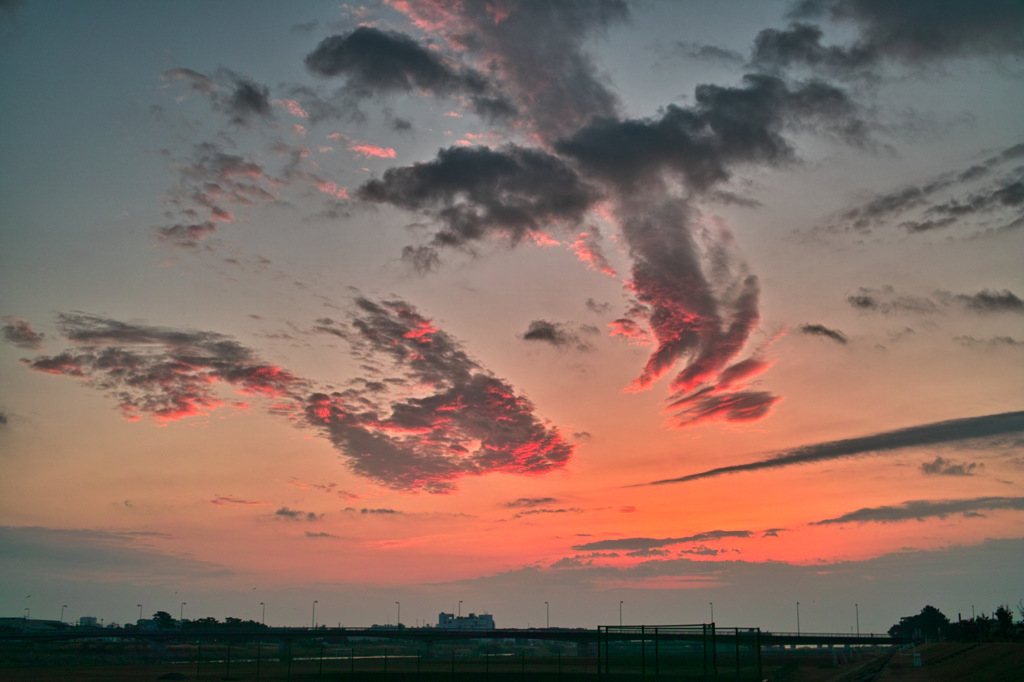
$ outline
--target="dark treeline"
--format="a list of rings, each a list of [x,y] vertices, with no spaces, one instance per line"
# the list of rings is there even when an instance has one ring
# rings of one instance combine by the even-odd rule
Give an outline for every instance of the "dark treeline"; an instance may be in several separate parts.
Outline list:
[[[1014,622],[1013,610],[1007,605],[1000,605],[991,616],[982,613],[967,619],[958,616],[958,620],[952,621],[936,607],[929,605],[925,606],[919,614],[903,617],[887,631],[890,635],[928,641],[989,642],[1024,642],[1024,599],[1017,604],[1022,619]]]

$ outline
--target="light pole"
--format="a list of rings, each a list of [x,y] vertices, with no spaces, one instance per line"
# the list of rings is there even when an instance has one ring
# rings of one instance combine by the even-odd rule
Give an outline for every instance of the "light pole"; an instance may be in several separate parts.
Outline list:
[[[797,626],[797,633],[799,636],[800,632],[800,617],[799,606],[800,604],[798,600],[796,603]]]
[[[67,606],[66,604],[62,604],[61,609],[60,620],[63,624],[63,617],[64,609],[68,607]]]
[[[312,609],[312,620],[311,618],[312,628],[316,629],[315,628],[316,626],[315,615],[315,611],[318,600],[314,600],[313,602]]]
[[[183,612],[184,606],[188,603],[186,602],[181,602],[180,608],[179,621],[179,622],[183,623]]]
[[[261,620],[261,624],[265,625],[265,603],[260,601],[260,605],[262,610]]]
[[[619,605],[619,623],[620,627],[622,627],[623,621],[622,612],[623,614],[623,605],[624,601],[620,600]]]
[[[460,600],[458,602],[458,617],[461,618],[461,605],[463,602],[464,601]]]
[[[546,628],[550,628],[550,623],[549,602],[545,600],[546,614]]]
[[[714,611],[714,607],[713,602],[709,602],[709,604],[711,612],[711,623],[715,623]]]
[[[30,617],[30,609],[29,607],[25,607],[25,620],[28,620]]]
[[[860,634],[859,619],[859,604],[855,602],[856,625],[856,631],[858,638]]]
[[[397,606],[397,625],[399,626],[401,625],[400,612],[400,601],[396,601],[395,603]]]
[[[139,609],[139,621],[143,620],[142,619],[142,612],[143,606],[140,602],[140,604],[137,604],[137,605]]]

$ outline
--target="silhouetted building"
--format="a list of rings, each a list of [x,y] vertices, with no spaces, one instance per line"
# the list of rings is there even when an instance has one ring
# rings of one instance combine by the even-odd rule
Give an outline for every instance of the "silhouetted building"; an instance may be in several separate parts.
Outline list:
[[[99,622],[97,617],[87,616],[80,616],[78,624],[81,627],[99,627]]]
[[[479,615],[472,613],[465,617],[460,616],[456,617],[453,613],[439,613],[438,628],[460,630],[495,630],[495,625],[493,616],[489,614],[483,614]]]

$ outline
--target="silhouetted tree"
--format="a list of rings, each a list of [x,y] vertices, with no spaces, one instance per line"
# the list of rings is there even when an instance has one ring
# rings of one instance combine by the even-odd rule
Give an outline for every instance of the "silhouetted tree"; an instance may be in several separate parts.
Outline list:
[[[892,636],[906,637],[915,639],[934,640],[941,639],[949,629],[950,621],[940,610],[933,606],[927,604],[918,615],[902,617],[899,622],[891,627],[888,632]]]
[[[1008,605],[1000,605],[996,610],[994,614],[996,622],[996,634],[999,639],[1004,640],[1009,640],[1013,629],[1013,616]]]
[[[159,629],[170,629],[174,627],[176,622],[170,614],[164,611],[159,611],[153,614],[152,620],[155,621]]]

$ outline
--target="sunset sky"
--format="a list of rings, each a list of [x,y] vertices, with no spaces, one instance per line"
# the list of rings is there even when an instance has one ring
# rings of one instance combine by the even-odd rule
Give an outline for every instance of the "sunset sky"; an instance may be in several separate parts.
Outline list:
[[[624,623],[704,623],[737,626],[796,631],[824,631],[880,631],[931,603],[952,618],[1024,599],[1024,4],[1013,0],[563,1],[382,0],[378,3],[0,0],[0,616],[91,617],[122,623],[162,610],[188,618],[233,616],[289,625],[319,624],[394,623],[436,623],[438,612],[491,612],[499,628],[545,625],[590,627]]]

